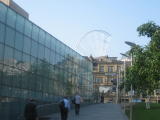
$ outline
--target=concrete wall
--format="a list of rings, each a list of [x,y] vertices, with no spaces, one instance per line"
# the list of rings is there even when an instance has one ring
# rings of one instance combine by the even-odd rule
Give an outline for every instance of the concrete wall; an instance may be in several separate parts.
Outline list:
[[[10,2],[10,0],[0,0],[0,2],[2,2],[9,6]]]

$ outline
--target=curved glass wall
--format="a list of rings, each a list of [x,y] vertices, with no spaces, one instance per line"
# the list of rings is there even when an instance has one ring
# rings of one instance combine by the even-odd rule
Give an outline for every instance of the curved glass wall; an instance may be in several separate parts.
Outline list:
[[[80,92],[84,100],[88,100],[92,99],[92,92],[93,86],[92,79],[92,63],[67,46],[45,31],[27,19],[26,19],[2,3],[0,3],[0,117],[4,120],[16,120],[23,111],[24,105],[26,99],[31,98],[44,102],[57,102],[60,98],[60,96],[68,95],[69,96],[73,96],[76,92]]]

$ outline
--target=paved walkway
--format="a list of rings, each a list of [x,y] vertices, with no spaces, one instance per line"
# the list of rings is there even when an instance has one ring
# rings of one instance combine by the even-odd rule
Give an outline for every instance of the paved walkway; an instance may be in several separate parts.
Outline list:
[[[81,108],[80,114],[79,116],[75,116],[74,111],[70,111],[68,120],[128,120],[126,116],[123,113],[119,105],[115,104],[107,103],[109,104],[100,104],[92,105],[85,107]],[[54,115],[53,115],[51,120],[60,120],[60,115],[58,114]]]

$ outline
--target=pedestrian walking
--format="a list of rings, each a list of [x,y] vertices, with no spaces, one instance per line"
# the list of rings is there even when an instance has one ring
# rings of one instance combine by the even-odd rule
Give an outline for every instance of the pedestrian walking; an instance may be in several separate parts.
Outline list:
[[[64,97],[60,102],[59,105],[61,117],[61,120],[67,120],[68,119],[68,115],[70,108],[70,100],[69,102],[68,97]]]
[[[25,120],[38,120],[37,111],[36,106],[37,108],[36,101],[34,99],[30,99],[26,105],[25,106],[24,114]]]
[[[102,93],[101,98],[101,103],[104,103],[104,95]]]
[[[80,109],[80,105],[82,101],[82,100],[81,96],[77,93],[74,98],[75,110],[75,114],[78,115],[79,115]]]

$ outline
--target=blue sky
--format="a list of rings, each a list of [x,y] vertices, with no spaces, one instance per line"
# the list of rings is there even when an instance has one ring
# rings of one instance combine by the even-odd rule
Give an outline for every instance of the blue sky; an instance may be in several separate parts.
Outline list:
[[[60,40],[68,45],[72,48],[75,49],[77,41],[79,41],[83,35],[89,31],[96,29],[106,30],[105,31],[111,34],[111,38],[109,42],[107,53],[109,56],[113,56],[120,57],[120,53],[124,53],[125,51],[129,50],[130,47],[125,44],[124,41],[129,41],[134,42],[141,45],[146,45],[149,41],[149,39],[142,37],[138,37],[138,32],[137,34],[136,28],[140,25],[151,20],[157,22],[155,23],[160,24],[160,15],[158,14],[160,10],[160,0],[13,0],[17,3],[23,8],[30,14],[30,20],[44,29]]]

